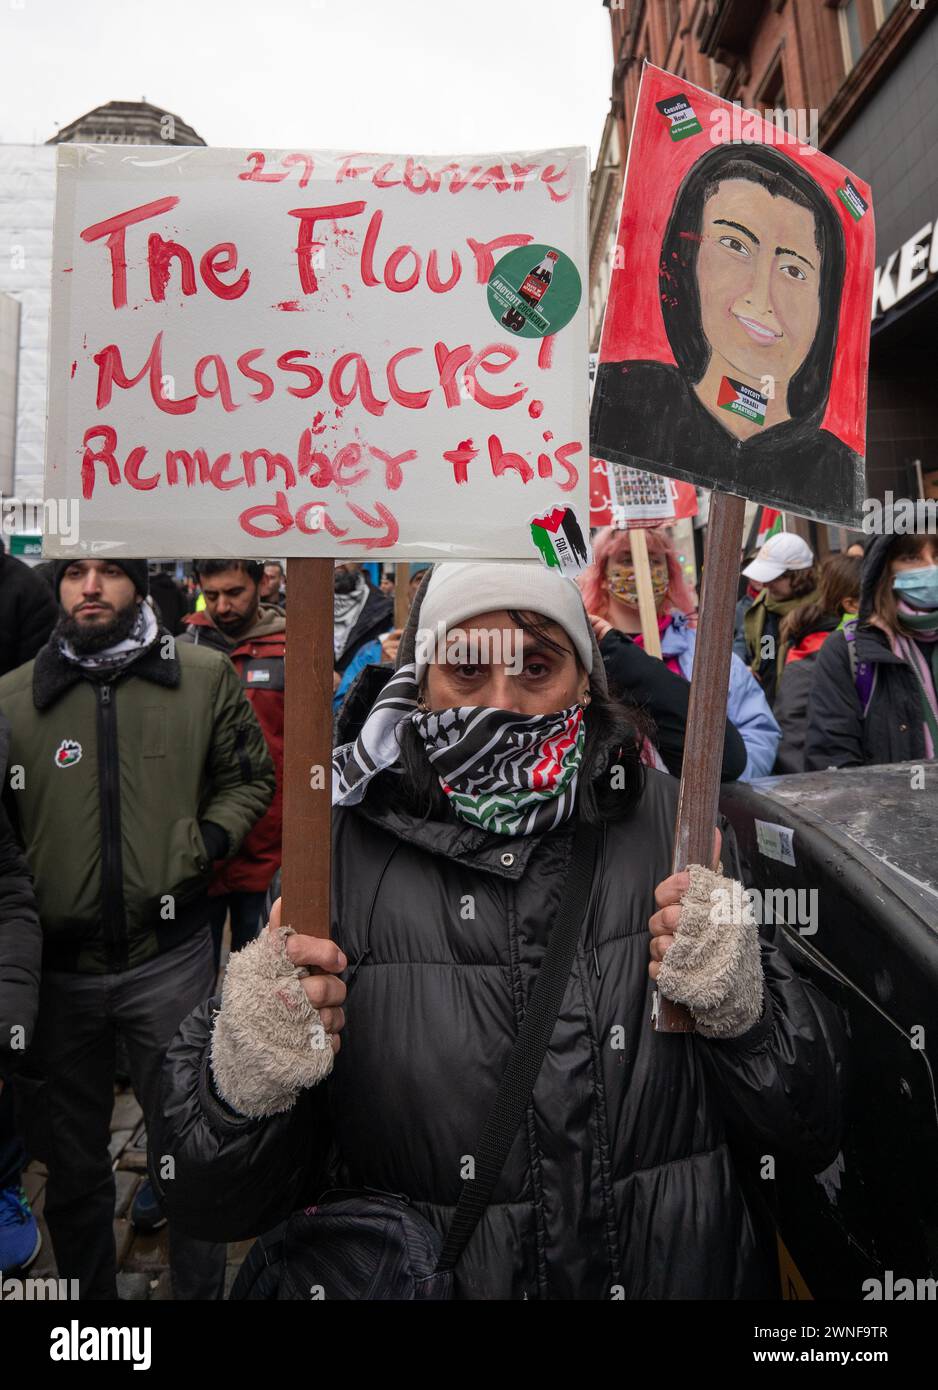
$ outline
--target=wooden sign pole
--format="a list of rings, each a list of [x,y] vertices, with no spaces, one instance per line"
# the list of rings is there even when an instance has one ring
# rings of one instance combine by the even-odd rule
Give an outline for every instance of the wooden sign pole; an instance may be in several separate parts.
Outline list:
[[[674,874],[692,863],[708,866],[712,864],[714,830],[717,818],[739,564],[745,509],[744,498],[715,491],[711,498],[703,580],[672,861]],[[653,1026],[660,1032],[692,1032],[695,1026],[687,1010],[657,994]]]
[[[410,606],[409,584],[410,576],[410,568],[408,563],[397,563],[395,567],[394,616],[394,625],[398,630],[406,624]]]
[[[651,578],[646,532],[641,528],[629,529],[629,538],[632,561],[635,572],[644,647],[647,652],[658,659],[662,658],[658,620]]]
[[[282,884],[283,906],[281,922],[301,933],[325,938],[331,934],[331,787],[333,664],[333,559],[294,558],[289,567],[289,613],[285,676],[285,742],[283,783]]]

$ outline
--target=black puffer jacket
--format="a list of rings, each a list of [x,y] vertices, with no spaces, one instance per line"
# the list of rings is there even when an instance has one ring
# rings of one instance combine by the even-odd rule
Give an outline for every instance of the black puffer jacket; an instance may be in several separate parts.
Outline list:
[[[23,1057],[31,1041],[37,1017],[42,949],[42,936],[30,874],[24,857],[15,839],[5,810],[0,805],[0,1080],[6,1080]],[[10,730],[9,722],[0,714],[0,783],[6,783]]]
[[[758,1150],[818,1172],[831,1162],[839,1146],[841,1038],[837,1014],[766,940],[767,1006],[762,1020],[742,1039],[719,1043],[696,1036],[655,1034],[649,1026],[648,929],[656,885],[668,875],[678,783],[652,771],[633,816],[607,827],[588,917],[558,1022],[523,1125],[487,1210],[456,1271],[457,1298],[608,1298],[737,1298],[766,1292],[752,1219],[733,1168],[725,1126],[727,1116],[758,1142]],[[333,936],[349,957],[348,1023],[332,1076],[288,1113],[259,1121],[236,1117],[213,1094],[208,1059],[213,1002],[190,1015],[166,1054],[161,1118],[150,1134],[153,1175],[172,1221],[205,1239],[242,1239],[270,1228],[333,1182],[403,1193],[443,1232],[459,1195],[461,1158],[473,1152],[533,986],[568,871],[571,826],[537,837],[504,838],[452,821],[419,820],[389,808],[377,779],[361,807],[334,813]],[[159,1184],[156,1155],[175,1158],[174,1181]],[[331,1144],[340,1161],[337,1170],[325,1162]]]
[[[885,632],[866,622],[873,610],[873,595],[886,564],[894,534],[888,532],[874,537],[868,545],[863,563],[859,612],[854,646],[857,663],[869,663],[876,673],[866,717],[851,667],[847,642],[842,631],[833,633],[819,652],[810,694],[804,768],[810,770],[922,760],[925,756],[924,717],[917,677],[909,665],[893,652]]]
[[[49,586],[22,561],[5,553],[4,544],[0,538],[0,676],[32,659],[47,641],[57,619],[58,607]]]

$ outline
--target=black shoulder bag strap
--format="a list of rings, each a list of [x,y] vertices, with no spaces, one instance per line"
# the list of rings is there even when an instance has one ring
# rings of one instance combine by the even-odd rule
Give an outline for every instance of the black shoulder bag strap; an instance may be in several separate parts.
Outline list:
[[[437,1264],[437,1271],[453,1270],[488,1204],[523,1117],[554,1030],[572,967],[592,885],[600,834],[596,828],[580,820],[574,838],[569,874],[545,955],[516,1040],[475,1153],[475,1177],[465,1182]]]

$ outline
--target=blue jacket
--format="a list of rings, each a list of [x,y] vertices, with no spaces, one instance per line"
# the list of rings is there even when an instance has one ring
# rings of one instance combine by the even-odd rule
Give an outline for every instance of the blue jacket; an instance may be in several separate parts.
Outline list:
[[[731,660],[727,715],[742,737],[748,756],[747,764],[739,780],[746,781],[771,774],[782,732],[772,713],[761,687],[745,664],[734,654]],[[696,641],[696,630],[688,627],[686,615],[676,612],[671,615],[671,623],[661,636],[662,657],[676,657],[682,673],[687,680],[691,679]]]
[[[382,660],[382,654],[380,641],[376,639],[363,645],[355,655],[342,674],[341,682],[334,692],[333,703],[333,713],[337,714],[344,700],[346,693],[356,677],[365,666],[372,664],[380,664]]]

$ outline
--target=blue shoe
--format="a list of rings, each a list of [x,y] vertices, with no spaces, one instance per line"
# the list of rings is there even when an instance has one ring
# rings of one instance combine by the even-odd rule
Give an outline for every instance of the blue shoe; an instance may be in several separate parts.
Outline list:
[[[42,1238],[23,1186],[0,1189],[0,1271],[25,1270],[34,1261],[42,1245]]]
[[[131,1221],[136,1231],[142,1234],[151,1234],[167,1224],[167,1219],[148,1179],[140,1185],[132,1205]]]

